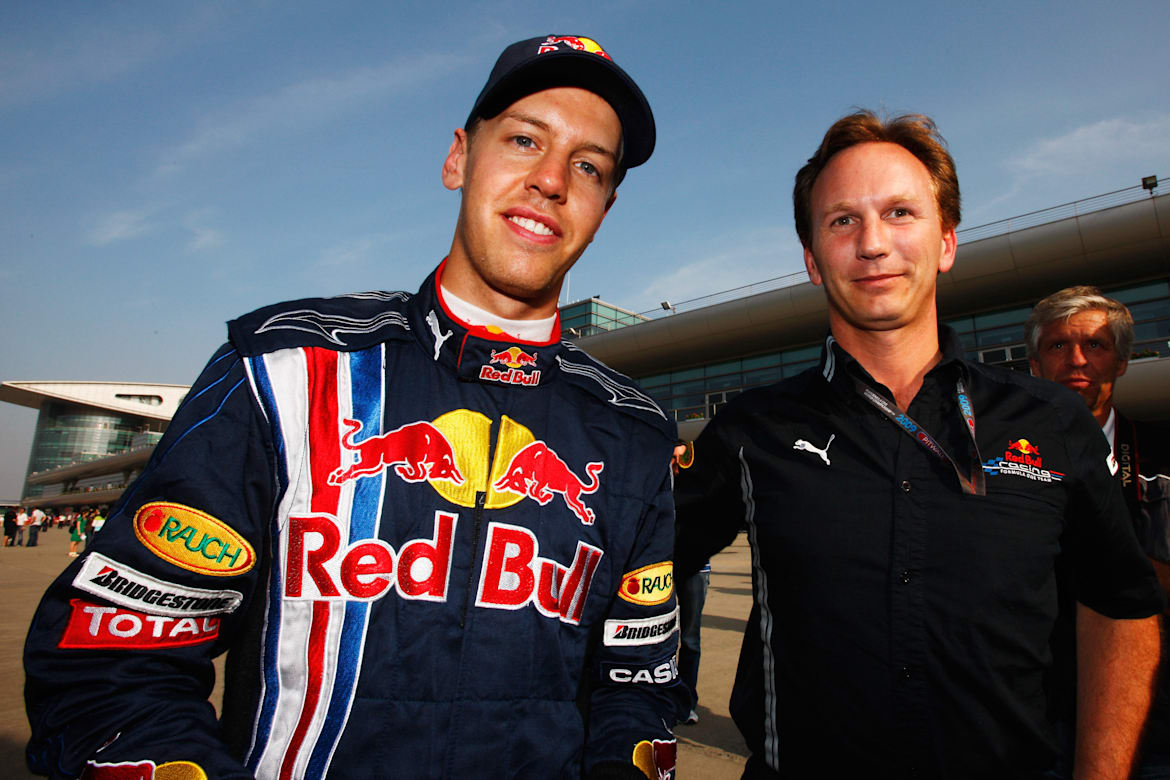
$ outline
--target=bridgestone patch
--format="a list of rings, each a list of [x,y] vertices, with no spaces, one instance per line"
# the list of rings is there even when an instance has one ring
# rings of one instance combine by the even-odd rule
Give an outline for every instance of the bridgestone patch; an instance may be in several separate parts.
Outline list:
[[[89,553],[72,583],[75,588],[112,603],[148,614],[181,617],[210,616],[231,613],[241,605],[243,597],[241,592],[233,590],[213,590],[183,586],[155,578],[98,553]]]
[[[658,644],[662,642],[678,629],[678,609],[665,614],[648,618],[625,620],[610,619],[605,621],[603,643],[607,646],[634,646]]]

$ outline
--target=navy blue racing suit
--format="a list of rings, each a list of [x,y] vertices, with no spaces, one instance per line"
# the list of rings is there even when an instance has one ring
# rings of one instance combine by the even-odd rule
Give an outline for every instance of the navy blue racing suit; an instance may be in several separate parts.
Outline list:
[[[672,582],[673,513],[668,468],[675,426],[637,386],[565,342],[530,343],[462,324],[446,311],[438,291],[439,266],[417,293],[383,292],[290,302],[259,310],[229,324],[229,337],[191,389],[141,476],[125,493],[93,545],[51,585],[33,621],[26,648],[27,705],[33,733],[27,753],[33,770],[54,777],[259,777],[536,777],[625,776],[637,766],[652,777],[672,777],[675,744],[670,729],[685,698],[674,659],[679,634]],[[229,650],[222,718],[207,701],[213,682],[212,657]]]

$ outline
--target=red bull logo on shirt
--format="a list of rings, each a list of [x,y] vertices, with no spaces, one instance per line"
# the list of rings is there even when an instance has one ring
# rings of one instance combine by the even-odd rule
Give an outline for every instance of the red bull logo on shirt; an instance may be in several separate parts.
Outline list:
[[[584,525],[593,525],[595,513],[581,501],[581,496],[595,492],[600,484],[598,476],[605,466],[600,462],[587,463],[585,470],[589,481],[581,480],[545,442],[537,440],[531,443],[515,454],[508,465],[505,474],[492,485],[496,489],[528,496],[543,506],[549,503],[556,494],[560,494],[566,505]]]
[[[1050,483],[1062,481],[1064,473],[1045,467],[1038,448],[1025,437],[1009,442],[1003,456],[987,460],[983,465],[984,472],[993,476],[1008,475],[1021,477],[1034,481]]]
[[[1038,449],[1026,439],[1022,439],[1009,443],[1004,455],[1004,459],[1010,462],[1021,463],[1038,467],[1042,467],[1042,460]]]
[[[514,346],[504,350],[498,351],[492,350],[488,364],[481,366],[479,377],[480,379],[514,385],[533,386],[539,384],[541,372],[537,370],[526,372],[521,369],[525,367],[535,367],[537,363],[537,354],[526,352],[518,347]],[[506,368],[502,370],[496,368],[493,364],[503,364]]]
[[[596,513],[582,498],[599,491],[603,462],[588,462],[583,479],[547,442],[537,440],[529,429],[504,414],[496,422],[479,412],[461,408],[439,416],[432,422],[420,421],[404,425],[390,433],[354,442],[362,428],[360,421],[345,419],[346,432],[342,436],[342,462],[326,480],[334,485],[385,472],[411,483],[426,482],[446,500],[463,507],[475,507],[477,494],[486,494],[485,509],[503,509],[528,498],[546,506],[559,494],[570,513],[586,526],[595,523]],[[490,463],[485,456],[494,450]]]
[[[344,419],[347,430],[341,438],[342,447],[352,453],[352,462],[348,467],[340,466],[326,480],[332,485],[340,485],[357,478],[379,474],[389,466],[401,478],[408,482],[439,480],[449,481],[457,485],[462,483],[464,479],[455,462],[454,450],[442,432],[429,422],[421,421],[407,424],[387,433],[368,437],[362,441],[355,443],[354,439],[364,426],[360,420]]]
[[[397,552],[382,539],[362,539],[341,550],[341,530],[338,518],[326,514],[291,516],[286,547],[285,598],[290,599],[374,600],[382,598],[393,588],[401,598],[443,602],[447,597],[457,515],[436,510],[433,536],[428,539],[416,539],[403,544]],[[580,622],[593,576],[604,551],[579,541],[573,562],[567,567],[540,555],[537,537],[527,528],[492,522],[488,525],[486,545],[475,604],[486,608],[514,610],[531,605],[543,615],[573,624]]]

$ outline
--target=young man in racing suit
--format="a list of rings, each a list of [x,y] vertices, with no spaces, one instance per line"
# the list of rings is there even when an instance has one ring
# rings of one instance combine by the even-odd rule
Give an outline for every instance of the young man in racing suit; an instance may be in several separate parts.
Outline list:
[[[672,586],[671,421],[633,383],[560,340],[556,308],[562,278],[594,237],[626,168],[645,162],[654,147],[651,109],[634,83],[590,38],[550,36],[515,43],[501,55],[464,128],[457,130],[442,172],[444,184],[463,193],[451,253],[415,295],[379,292],[278,304],[229,323],[229,339],[198,378],[140,479],[126,492],[92,547],[51,586],[32,624],[26,654],[30,767],[53,777],[134,778],[671,777],[675,745],[670,731],[683,697],[674,662],[678,620]],[[230,649],[222,720],[209,704],[214,656]]]

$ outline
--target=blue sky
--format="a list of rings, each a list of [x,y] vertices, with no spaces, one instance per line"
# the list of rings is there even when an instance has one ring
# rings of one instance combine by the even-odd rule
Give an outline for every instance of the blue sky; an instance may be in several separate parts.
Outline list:
[[[459,196],[442,188],[439,173],[454,128],[460,126],[500,49],[516,39],[552,33],[593,36],[640,83],[658,118],[658,148],[648,164],[631,172],[594,243],[571,274],[571,299],[599,296],[638,311],[802,269],[790,206],[791,179],[830,123],[856,106],[933,115],[957,160],[967,227],[1132,185],[1149,173],[1170,178],[1170,60],[1166,47],[1170,5],[1165,2],[964,3],[692,3],[654,0],[581,4],[329,2],[73,3],[12,0],[0,6],[0,278],[6,304],[0,351],[0,380],[95,379],[189,383],[224,336],[224,321],[274,300],[368,289],[413,289],[449,248]],[[26,464],[36,412],[0,403],[0,497],[16,497]]]

